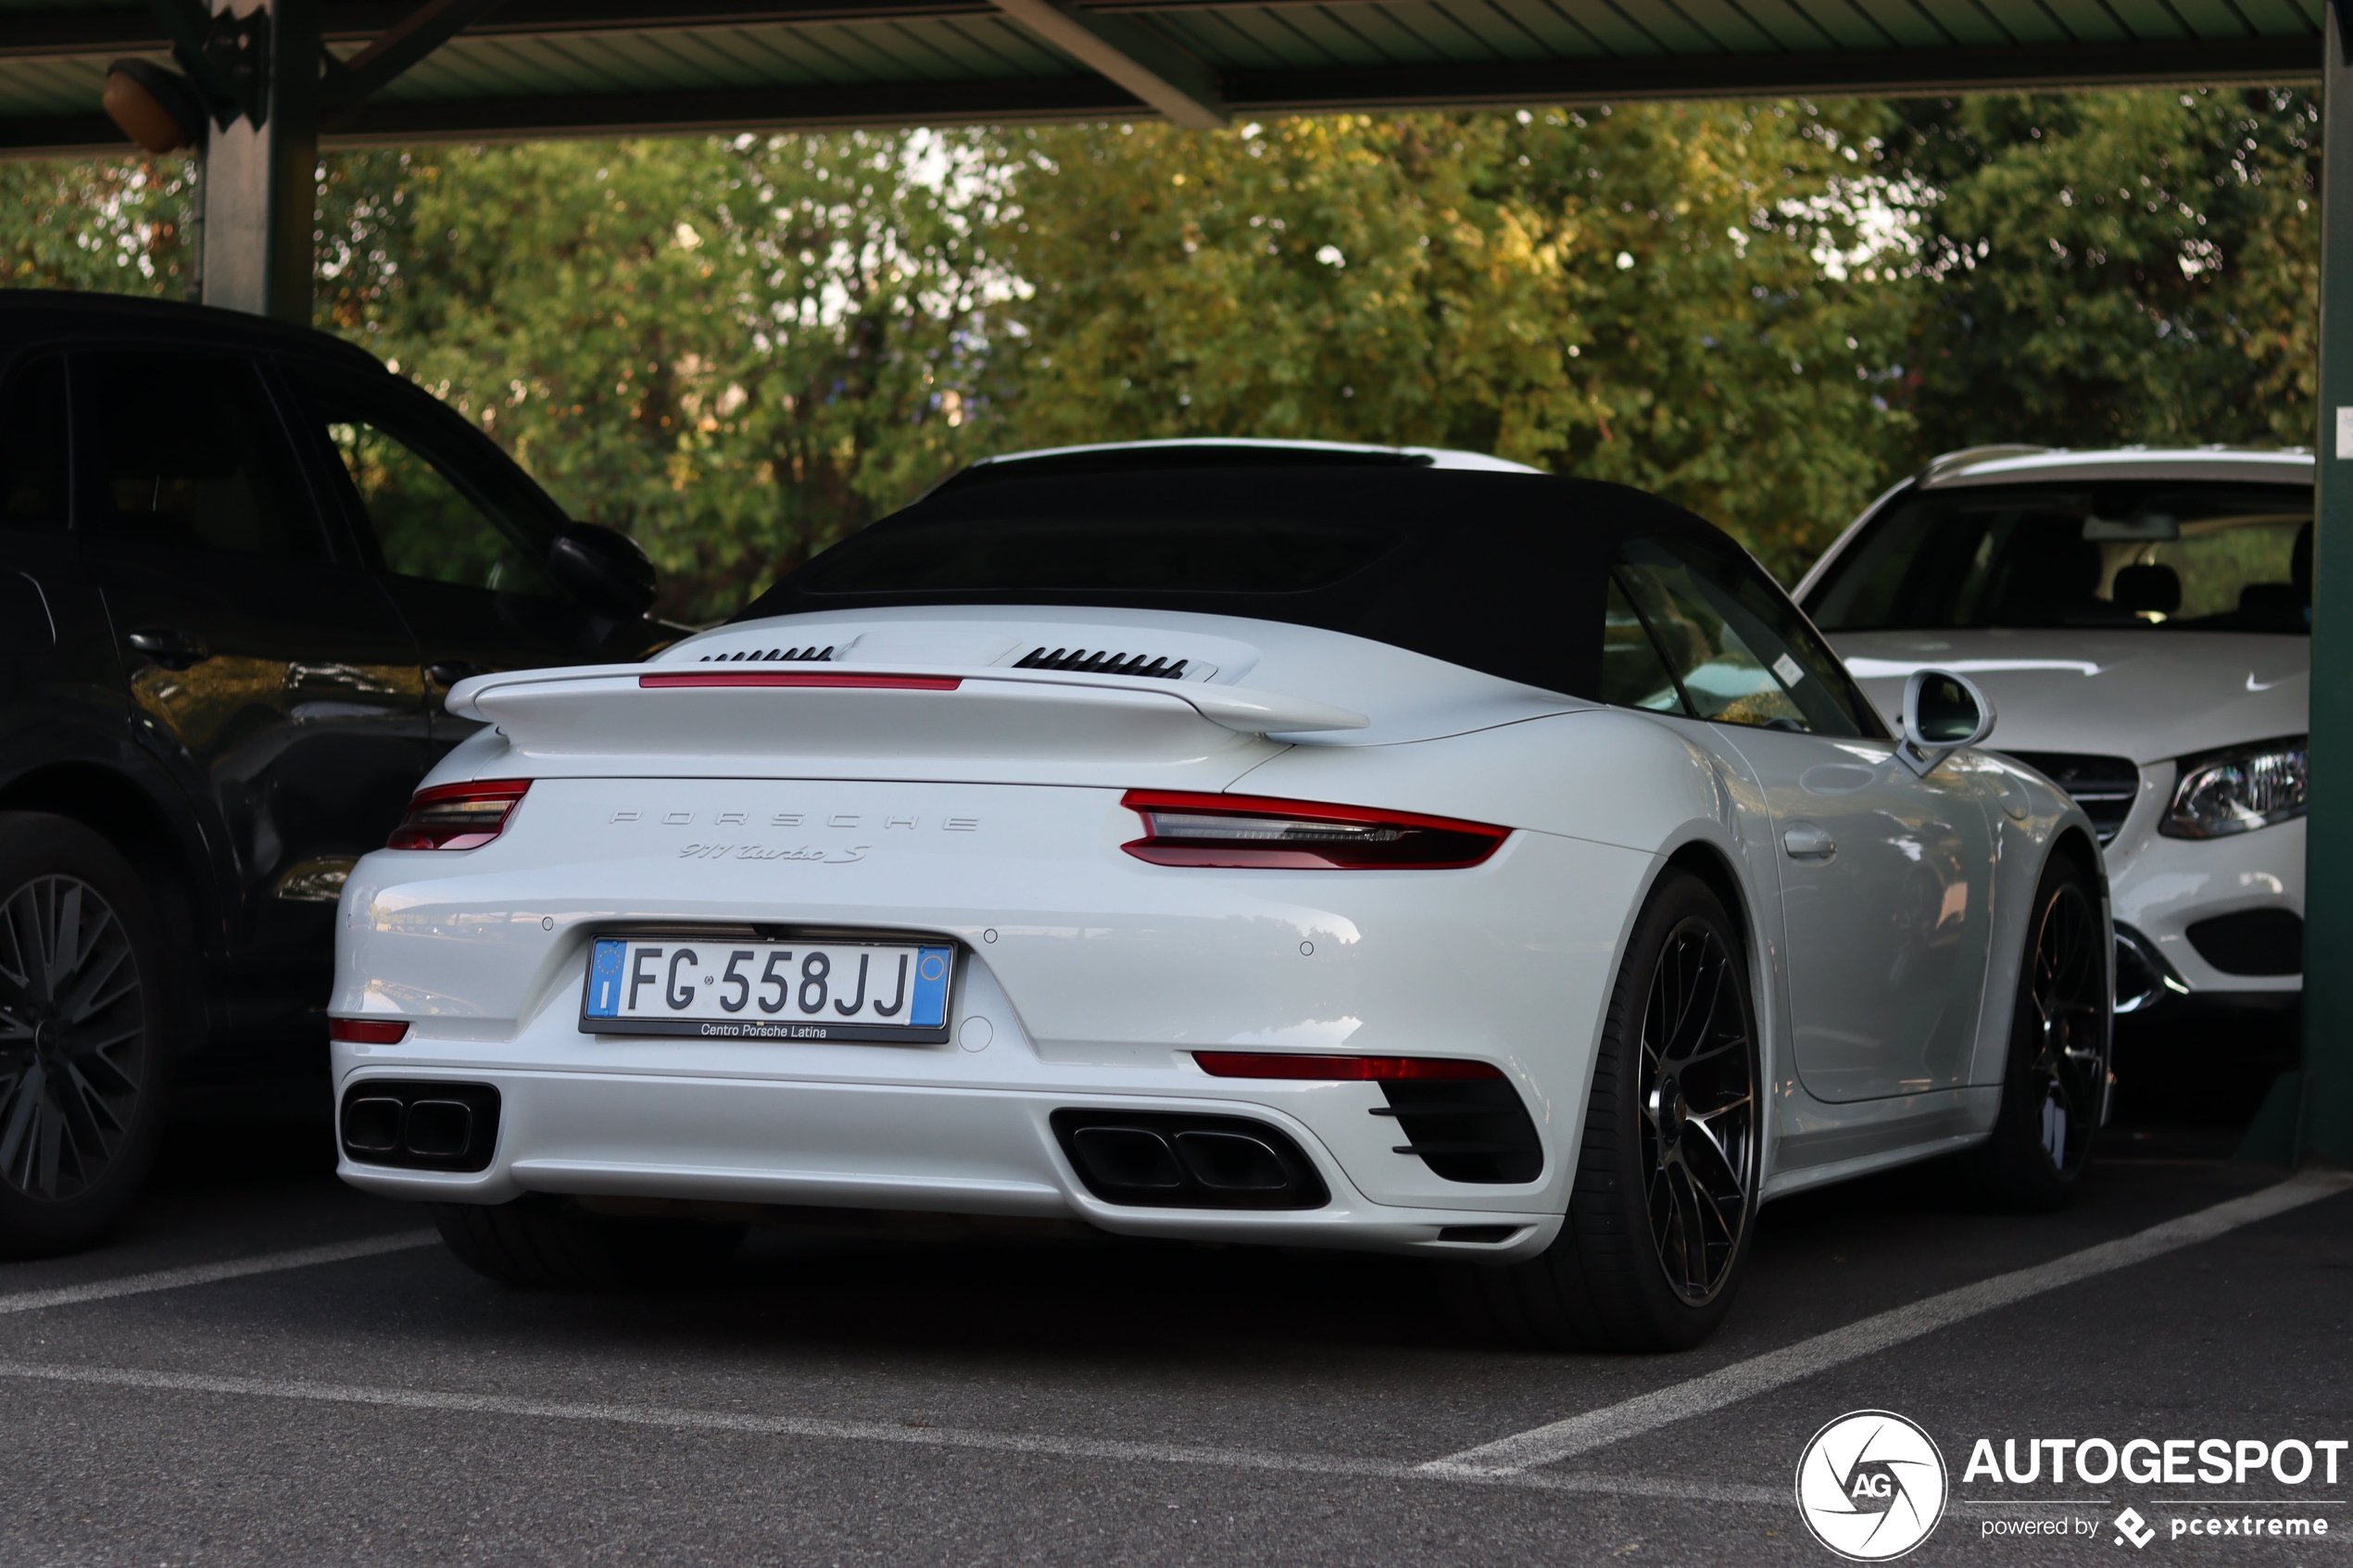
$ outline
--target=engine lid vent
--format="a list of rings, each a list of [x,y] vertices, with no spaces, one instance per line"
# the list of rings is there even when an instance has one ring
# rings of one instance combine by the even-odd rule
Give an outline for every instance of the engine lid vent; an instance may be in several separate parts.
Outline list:
[[[812,645],[805,647],[773,647],[763,650],[758,648],[740,650],[733,654],[707,655],[701,657],[701,662],[778,661],[832,661],[837,646]]]
[[[1189,660],[1120,652],[1038,646],[1013,664],[1016,669],[1038,669],[1176,680],[1186,679]]]

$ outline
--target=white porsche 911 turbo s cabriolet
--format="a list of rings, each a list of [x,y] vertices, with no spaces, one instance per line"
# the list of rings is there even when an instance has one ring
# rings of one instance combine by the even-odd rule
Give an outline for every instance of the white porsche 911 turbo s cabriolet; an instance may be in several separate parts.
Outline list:
[[[2108,896],[2089,820],[2039,775],[1972,748],[1992,721],[1967,680],[1923,671],[1894,738],[1787,596],[1718,530],[1643,493],[1403,450],[1212,445],[1068,451],[979,465],[793,572],[735,620],[634,665],[493,673],[460,683],[449,706],[491,726],[452,752],[343,893],[333,1047],[343,1177],[368,1191],[432,1203],[451,1248],[487,1275],[524,1285],[587,1284],[724,1254],[747,1223],[853,1223],[889,1210],[1161,1237],[1381,1249],[1450,1260],[1460,1309],[1522,1343],[1688,1347],[1721,1321],[1762,1199],[1945,1153],[2013,1202],[2056,1203],[2082,1168],[2108,1097]]]

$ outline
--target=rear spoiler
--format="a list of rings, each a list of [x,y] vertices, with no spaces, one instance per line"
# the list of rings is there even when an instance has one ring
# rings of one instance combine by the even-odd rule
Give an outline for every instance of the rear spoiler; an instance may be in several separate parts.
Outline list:
[[[1361,713],[1310,699],[1202,683],[1014,668],[834,665],[786,671],[687,665],[630,664],[519,671],[470,677],[450,688],[446,704],[450,714],[496,724],[526,749],[537,749],[532,731],[547,728],[563,732],[567,740],[594,744],[601,717],[626,732],[644,704],[699,691],[707,697],[728,692],[731,717],[749,720],[761,710],[790,707],[796,720],[858,706],[858,693],[967,693],[1018,704],[1026,694],[1056,708],[1099,706],[1134,710],[1139,696],[1181,706],[1211,724],[1246,735],[1365,729],[1371,721]]]

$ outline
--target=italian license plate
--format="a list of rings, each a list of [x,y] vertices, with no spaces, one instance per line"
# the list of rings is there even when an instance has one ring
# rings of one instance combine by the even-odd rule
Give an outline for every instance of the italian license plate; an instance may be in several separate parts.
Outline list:
[[[948,945],[745,941],[691,936],[599,937],[593,943],[579,1027],[591,1034],[643,1034],[707,1038],[936,1043],[948,1039],[947,1013],[954,952]]]

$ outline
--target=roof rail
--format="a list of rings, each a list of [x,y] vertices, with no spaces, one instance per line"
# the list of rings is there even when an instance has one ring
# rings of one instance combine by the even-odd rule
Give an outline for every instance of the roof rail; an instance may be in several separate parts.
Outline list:
[[[1938,455],[1925,464],[1917,476],[1918,483],[1926,486],[1957,469],[1982,462],[2011,458],[2030,456],[2065,449],[2032,444],[1993,444],[1960,449]]]

